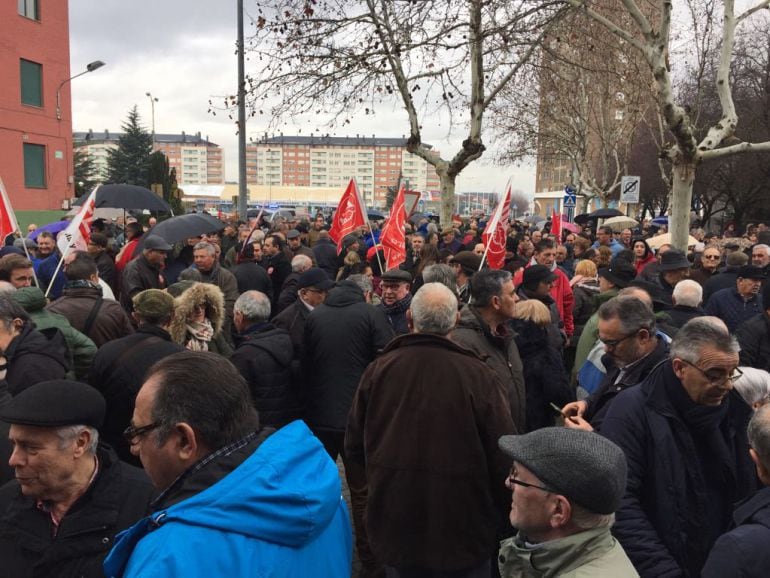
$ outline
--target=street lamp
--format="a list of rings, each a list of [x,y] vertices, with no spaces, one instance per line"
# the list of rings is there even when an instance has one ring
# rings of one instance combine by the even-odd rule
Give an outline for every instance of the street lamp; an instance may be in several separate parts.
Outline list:
[[[151,105],[152,128],[152,132],[153,144],[155,141],[155,123],[154,104],[159,101],[157,97],[153,97],[150,92],[146,92],[146,96],[150,99]]]
[[[516,218],[516,214],[518,207],[515,203],[511,207],[513,211],[513,219],[515,222]]]
[[[57,120],[61,120],[61,115],[60,96],[61,90],[65,84],[78,77],[93,71],[105,65],[103,61],[98,60],[87,64],[86,70],[67,79],[61,82],[61,83],[57,89],[56,96],[56,114]]]

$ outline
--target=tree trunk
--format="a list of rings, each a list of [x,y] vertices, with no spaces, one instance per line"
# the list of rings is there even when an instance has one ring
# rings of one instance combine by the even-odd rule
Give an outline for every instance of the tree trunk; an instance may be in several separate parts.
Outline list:
[[[689,230],[692,196],[695,171],[695,166],[693,162],[674,162],[672,174],[672,200],[669,221],[669,231],[671,235],[672,245],[686,253]]]
[[[450,175],[448,171],[437,171],[440,177],[441,195],[441,206],[440,217],[442,226],[450,226],[452,222],[452,216],[455,212],[456,201],[455,196],[455,177]]]

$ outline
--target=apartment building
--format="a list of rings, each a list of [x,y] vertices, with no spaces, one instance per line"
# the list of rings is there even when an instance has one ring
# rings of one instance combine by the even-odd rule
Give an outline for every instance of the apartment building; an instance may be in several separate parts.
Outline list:
[[[202,137],[200,132],[190,136],[183,132],[179,134],[155,134],[153,149],[161,151],[168,157],[170,168],[176,169],[177,181],[180,186],[189,185],[224,184],[225,180],[223,151],[220,146]],[[108,151],[117,147],[121,133],[112,133],[108,130],[97,132],[91,131],[74,133],[74,146],[86,152],[92,158],[96,176],[101,179],[105,179],[107,175],[107,165]]]

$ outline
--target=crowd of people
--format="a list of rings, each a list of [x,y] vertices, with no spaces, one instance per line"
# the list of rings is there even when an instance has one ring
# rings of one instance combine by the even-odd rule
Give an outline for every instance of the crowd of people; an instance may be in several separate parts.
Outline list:
[[[646,222],[631,230],[597,226],[557,234],[516,220],[509,225],[504,268],[487,268],[483,218],[460,219],[442,228],[426,218],[407,225],[404,263],[387,270],[377,223],[333,241],[327,216],[228,223],[224,228],[172,244],[155,233],[150,223],[94,221],[86,249],[59,254],[54,233],[9,236],[0,252],[0,483],[0,577],[350,576],[354,549],[361,578],[463,578],[573,576],[765,576],[770,570],[770,432],[770,228],[751,224],[741,238],[732,225],[719,236],[694,226],[695,243],[684,252],[655,238],[664,231]]]

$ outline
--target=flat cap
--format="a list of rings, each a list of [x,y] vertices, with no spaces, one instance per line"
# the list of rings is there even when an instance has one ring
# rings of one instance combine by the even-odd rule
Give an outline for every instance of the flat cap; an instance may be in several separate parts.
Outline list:
[[[765,273],[763,268],[757,266],[751,265],[747,265],[740,268],[737,272],[737,278],[760,280],[765,280]]]
[[[33,385],[25,389],[12,398],[11,402],[0,409],[0,420],[8,423],[44,427],[59,427],[71,425],[83,425],[100,428],[104,420],[106,404],[101,393],[89,385],[71,380],[52,380]]]
[[[13,246],[18,248],[22,248],[26,245],[27,249],[34,249],[39,248],[37,244],[33,239],[21,237],[14,240]]]
[[[549,267],[542,265],[532,265],[524,269],[522,285],[528,288],[536,288],[539,283],[544,282],[551,282],[557,279],[557,275],[551,271]]]
[[[594,513],[605,515],[614,513],[618,508],[626,487],[627,465],[624,453],[616,444],[596,433],[560,427],[547,427],[522,435],[502,436],[497,444],[504,453],[530,470],[547,487]]]
[[[412,278],[411,274],[407,271],[399,269],[394,268],[387,271],[381,275],[381,282],[401,282],[410,283],[412,282]]]
[[[482,261],[482,257],[471,251],[461,251],[456,254],[452,260],[452,263],[457,263],[464,269],[475,272],[480,269]]]
[[[286,234],[286,238],[289,239],[294,239],[300,237],[300,232],[296,229],[290,229]]]
[[[174,297],[165,291],[157,289],[147,289],[135,295],[132,299],[134,311],[140,316],[154,318],[163,318],[172,314],[174,309]]]
[[[157,235],[149,235],[145,237],[144,245],[144,249],[150,250],[165,251],[171,251],[172,247],[169,243],[159,236]]]
[[[297,288],[300,289],[311,287],[321,290],[326,290],[330,289],[334,286],[334,282],[329,277],[325,271],[317,267],[312,267],[300,274],[297,283]]]

